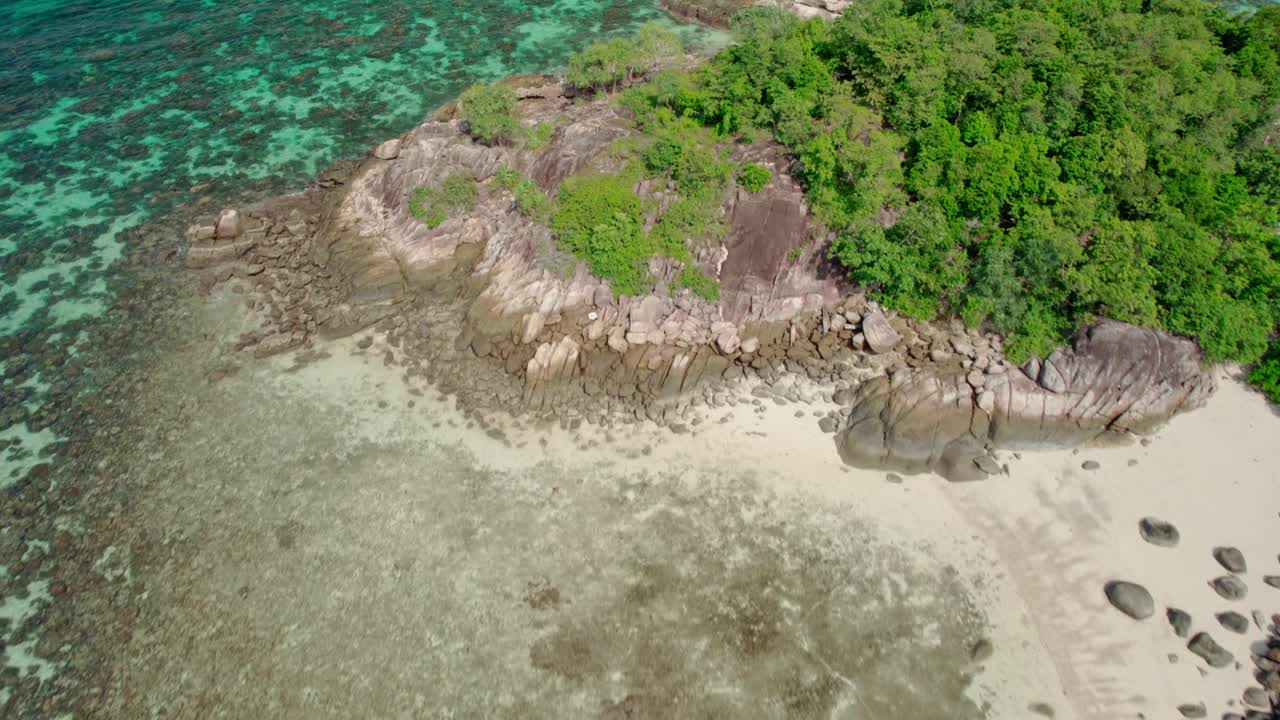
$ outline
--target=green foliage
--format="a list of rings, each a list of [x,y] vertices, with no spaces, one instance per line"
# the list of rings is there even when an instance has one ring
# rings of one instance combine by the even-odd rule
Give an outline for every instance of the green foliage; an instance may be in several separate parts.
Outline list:
[[[551,220],[551,227],[563,248],[586,261],[594,275],[609,280],[615,297],[640,294],[652,288],[652,279],[645,264],[655,251],[653,241],[643,232],[643,215],[640,201],[632,189],[632,180],[625,176],[571,176],[560,187],[559,206]]]
[[[787,258],[788,262],[795,263],[802,257],[805,251],[805,247],[801,246],[797,246],[788,251]]]
[[[517,98],[511,89],[495,84],[475,84],[464,91],[459,100],[460,117],[468,124],[470,134],[478,140],[488,144],[500,143],[513,136],[520,126],[516,112]]]
[[[516,208],[522,215],[540,223],[548,223],[553,209],[553,203],[534,180],[508,167],[501,167],[495,174],[493,183],[496,187],[512,192]]]
[[[733,168],[702,130],[686,120],[675,120],[666,109],[661,109],[650,127],[655,139],[643,150],[642,159],[646,171],[652,176],[665,176],[675,181],[678,189],[682,194],[695,194],[703,192],[717,192],[726,188]]]
[[[448,218],[474,209],[477,198],[476,183],[472,177],[465,175],[454,175],[445,179],[440,189],[425,187],[417,187],[410,193],[408,213],[431,228],[439,226]]]
[[[555,129],[550,123],[541,122],[530,128],[524,130],[524,148],[531,151],[536,151],[546,146],[549,142],[554,133]]]
[[[704,191],[695,194],[678,196],[664,211],[651,232],[657,251],[676,259],[687,260],[689,246],[709,246],[717,243],[728,235],[728,227],[724,222],[721,194]]]
[[[702,160],[683,143],[691,119],[720,135],[768,133],[792,151],[814,215],[835,233],[829,254],[888,305],[913,316],[956,315],[1007,334],[1010,355],[1044,354],[1084,323],[1103,315],[1186,334],[1199,340],[1209,359],[1257,360],[1273,339],[1280,316],[1279,153],[1275,98],[1280,96],[1280,7],[1265,8],[1249,18],[1226,16],[1206,4],[1164,2],[1115,4],[1088,0],[916,1],[870,0],[850,6],[835,22],[800,19],[774,9],[751,9],[734,20],[736,43],[691,73],[663,72],[621,100],[657,139],[642,156],[649,172],[675,177]]]
[[[643,25],[633,38],[617,38],[596,42],[569,58],[567,79],[578,88],[597,90],[616,87],[639,76],[646,76],[683,59],[684,48],[679,36],[659,23],[650,22]]]
[[[755,163],[746,163],[738,173],[737,182],[741,187],[749,192],[754,193],[759,192],[769,183],[772,178],[771,172],[763,166]]]
[[[694,266],[686,265],[675,280],[673,290],[688,289],[706,301],[716,301],[719,297],[720,284],[718,280],[707,275]]]
[[[1273,340],[1268,350],[1249,374],[1249,381],[1263,391],[1272,402],[1280,404],[1280,340]]]

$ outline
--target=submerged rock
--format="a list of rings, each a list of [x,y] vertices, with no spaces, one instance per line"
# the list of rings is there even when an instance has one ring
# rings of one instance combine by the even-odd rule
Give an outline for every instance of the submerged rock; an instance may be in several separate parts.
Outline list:
[[[1154,612],[1154,601],[1149,592],[1143,586],[1127,581],[1111,581],[1105,585],[1104,590],[1108,599],[1113,606],[1130,617],[1137,620],[1144,620],[1150,617]]]

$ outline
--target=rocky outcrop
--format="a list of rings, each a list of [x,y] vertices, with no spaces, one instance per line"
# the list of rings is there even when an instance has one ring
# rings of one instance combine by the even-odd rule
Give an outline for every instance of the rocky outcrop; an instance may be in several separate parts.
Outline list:
[[[543,148],[480,145],[470,140],[455,119],[436,119],[375,147],[364,160],[336,164],[301,193],[275,199],[259,208],[222,211],[215,223],[191,227],[186,267],[203,274],[209,286],[236,277],[263,325],[241,337],[240,346],[262,357],[311,346],[317,337],[340,337],[375,326],[386,338],[386,359],[436,383],[468,406],[589,417],[627,415],[677,427],[690,402],[727,403],[720,386],[751,379],[766,396],[787,403],[815,397],[793,383],[800,376],[826,387],[820,394],[850,408],[822,419],[821,430],[838,432],[841,454],[852,464],[915,472],[933,469],[958,480],[1002,471],[990,448],[1077,444],[1107,432],[1144,432],[1178,410],[1195,406],[1210,389],[1193,343],[1156,332],[1103,321],[1081,335],[1075,347],[1014,369],[1004,361],[999,337],[951,323],[922,324],[880,308],[824,263],[825,232],[812,221],[784,149],[769,142],[728,148],[735,159],[768,165],[774,178],[760,193],[733,192],[722,206],[728,231],[721,242],[694,250],[692,261],[722,284],[715,303],[670,287],[680,265],[658,257],[650,265],[659,287],[649,296],[614,298],[607,283],[559,250],[546,225],[522,214],[511,193],[492,181],[500,168],[510,167],[534,180],[549,196],[573,173],[617,171],[622,163],[608,148],[637,131],[612,102],[575,102],[552,78],[520,78],[520,112],[527,126],[546,121],[556,128]],[[476,206],[430,227],[408,213],[411,192],[459,175],[475,180]],[[635,188],[655,220],[671,197],[663,184],[644,179]]]
[[[991,449],[1076,446],[1106,434],[1149,433],[1175,413],[1198,406],[1214,388],[1211,378],[1201,371],[1201,352],[1193,341],[1104,319],[1080,332],[1073,350],[1057,350],[1044,360],[1031,359],[1018,371],[975,375],[931,368],[900,371],[862,384],[853,396],[844,428],[837,437],[842,458],[853,465],[909,472],[935,471],[955,481],[985,477]]]

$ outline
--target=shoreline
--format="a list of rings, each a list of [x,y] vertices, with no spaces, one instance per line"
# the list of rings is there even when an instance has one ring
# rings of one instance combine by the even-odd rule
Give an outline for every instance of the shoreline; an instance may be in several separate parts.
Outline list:
[[[1179,703],[1201,701],[1220,713],[1249,681],[1248,669],[1195,671],[1201,664],[1162,617],[1165,603],[1191,611],[1195,631],[1208,630],[1242,660],[1258,631],[1236,637],[1217,627],[1211,613],[1229,608],[1204,583],[1217,572],[1208,549],[1217,544],[1238,544],[1251,563],[1249,607],[1266,607],[1280,592],[1255,581],[1271,569],[1267,532],[1279,494],[1265,473],[1280,457],[1267,440],[1277,419],[1262,400],[1228,376],[1201,412],[1179,416],[1147,445],[1041,452],[1010,459],[1010,474],[984,483],[948,483],[928,474],[894,482],[885,473],[846,467],[829,450],[828,437],[808,430],[817,406],[773,403],[742,393],[744,404],[719,410],[681,435],[647,421],[625,426],[569,425],[496,411],[481,419],[422,378],[405,378],[383,360],[387,334],[373,329],[318,345],[313,361],[298,365],[285,355],[248,363],[217,381],[205,375],[237,357],[235,335],[253,320],[228,289],[193,301],[203,339],[181,349],[155,377],[146,406],[163,413],[174,390],[190,387],[195,397],[182,434],[143,442],[151,460],[134,460],[130,471],[174,480],[147,484],[132,531],[145,534],[194,522],[193,535],[162,554],[137,550],[121,569],[152,580],[153,599],[143,604],[139,623],[176,629],[142,640],[128,655],[138,660],[115,668],[139,688],[140,698],[157,698],[169,641],[183,637],[182,610],[167,610],[159,626],[163,598],[190,583],[215,583],[207,591],[230,593],[238,582],[248,586],[248,606],[230,596],[203,610],[207,622],[235,628],[239,612],[253,612],[298,580],[284,574],[296,552],[244,541],[280,523],[299,522],[297,547],[321,549],[329,535],[364,547],[382,532],[416,547],[417,524],[402,527],[400,516],[418,506],[417,493],[455,494],[432,473],[404,475],[419,453],[401,443],[452,449],[500,491],[502,505],[550,495],[553,506],[576,507],[601,490],[638,501],[652,487],[717,488],[746,503],[744,534],[777,514],[800,534],[841,518],[873,537],[875,563],[897,556],[933,568],[905,585],[922,593],[930,578],[954,575],[985,618],[978,635],[992,650],[961,646],[973,659],[953,659],[955,669],[972,675],[965,694],[991,720],[1045,716],[1082,719],[1169,715]],[[1143,582],[1155,593],[1160,612],[1144,622],[1131,621],[1108,606],[1101,584],[1114,576]],[[317,444],[279,418],[325,417],[343,439],[277,481],[296,453]],[[1210,466],[1239,479],[1230,492],[1249,496],[1251,512],[1204,515],[1220,491],[1202,481]],[[1183,546],[1170,550],[1144,544],[1137,532],[1138,515],[1159,514],[1183,528]],[[548,580],[573,600],[546,619],[594,608],[595,590],[555,574]],[[1216,461],[1199,454],[1192,438],[1210,442],[1225,436],[1246,452]],[[166,555],[196,551],[208,561],[233,551],[236,563],[169,565]],[[700,516],[695,493],[665,508],[686,526]],[[353,504],[368,506],[359,532],[327,516]],[[210,652],[248,653],[230,630],[205,640]],[[267,516],[237,515],[235,511],[275,485]],[[544,518],[523,532],[559,540],[558,522]],[[898,641],[929,642],[929,616]],[[592,536],[609,548],[619,527],[605,525]],[[261,660],[289,667],[297,656],[284,650]],[[659,510],[640,503],[631,522],[646,522]],[[374,633],[396,625],[369,619],[356,625]],[[689,557],[716,557],[732,547],[716,545]],[[211,671],[193,676],[194,688],[219,677]],[[1095,473],[1080,469],[1084,459],[1102,462]],[[225,478],[221,487],[205,485],[204,476]],[[855,553],[844,562],[865,563],[872,558]],[[242,462],[239,448],[260,448]],[[255,702],[249,692],[226,702]],[[280,445],[278,465],[266,460]]]

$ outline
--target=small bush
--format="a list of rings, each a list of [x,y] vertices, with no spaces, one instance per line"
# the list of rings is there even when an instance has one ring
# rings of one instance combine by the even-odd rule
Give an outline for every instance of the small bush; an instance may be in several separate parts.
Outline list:
[[[1280,340],[1273,340],[1268,350],[1250,373],[1248,377],[1249,381],[1261,390],[1273,403],[1280,403]]]
[[[468,123],[470,134],[478,140],[487,144],[499,143],[512,137],[519,127],[516,111],[517,100],[513,91],[507,87],[485,84],[476,84],[464,91],[459,101],[461,118]]]
[[[423,222],[430,228],[435,228],[454,215],[467,212],[475,208],[477,193],[475,180],[466,174],[447,177],[439,190],[424,186],[416,188],[410,194],[408,211],[411,216]]]
[[[562,246],[576,256],[586,260],[593,274],[609,281],[614,296],[637,295],[651,290],[653,280],[645,264],[655,251],[652,240],[644,233],[641,202],[632,189],[632,178],[625,176],[581,176],[568,178],[560,187],[559,206],[551,220],[551,226]]]
[[[544,122],[536,125],[524,131],[524,148],[531,151],[536,151],[546,146],[550,141],[555,129],[552,125]]]
[[[517,210],[523,215],[538,223],[546,223],[551,215],[553,204],[535,181],[509,167],[504,167],[499,169],[495,175],[493,182],[496,187],[512,192]]]
[[[793,264],[799,260],[803,255],[806,249],[802,246],[798,246],[793,248],[788,252],[787,257],[788,261]]]
[[[771,180],[772,176],[770,171],[763,166],[755,163],[748,163],[743,166],[738,175],[737,182],[741,187],[749,192],[754,193],[758,192],[766,186]]]
[[[715,148],[696,133],[676,125],[658,134],[657,138],[644,150],[643,157],[646,170],[655,175],[666,175],[675,180],[681,193],[697,193],[707,189],[724,187],[731,176],[732,167],[719,156]]]
[[[615,88],[619,84],[631,77],[638,61],[635,45],[629,40],[621,37],[594,43],[570,58],[567,79],[578,88],[587,89]]]
[[[686,260],[688,243],[706,246],[715,244],[728,235],[728,227],[724,220],[722,202],[718,193],[702,192],[691,195],[682,195],[674,200],[665,210],[654,227],[652,234],[658,251],[675,259]]]
[[[677,290],[687,288],[703,299],[709,301],[714,301],[719,298],[720,290],[720,284],[718,280],[710,277],[697,268],[691,265],[686,265],[676,279],[673,289]]]

